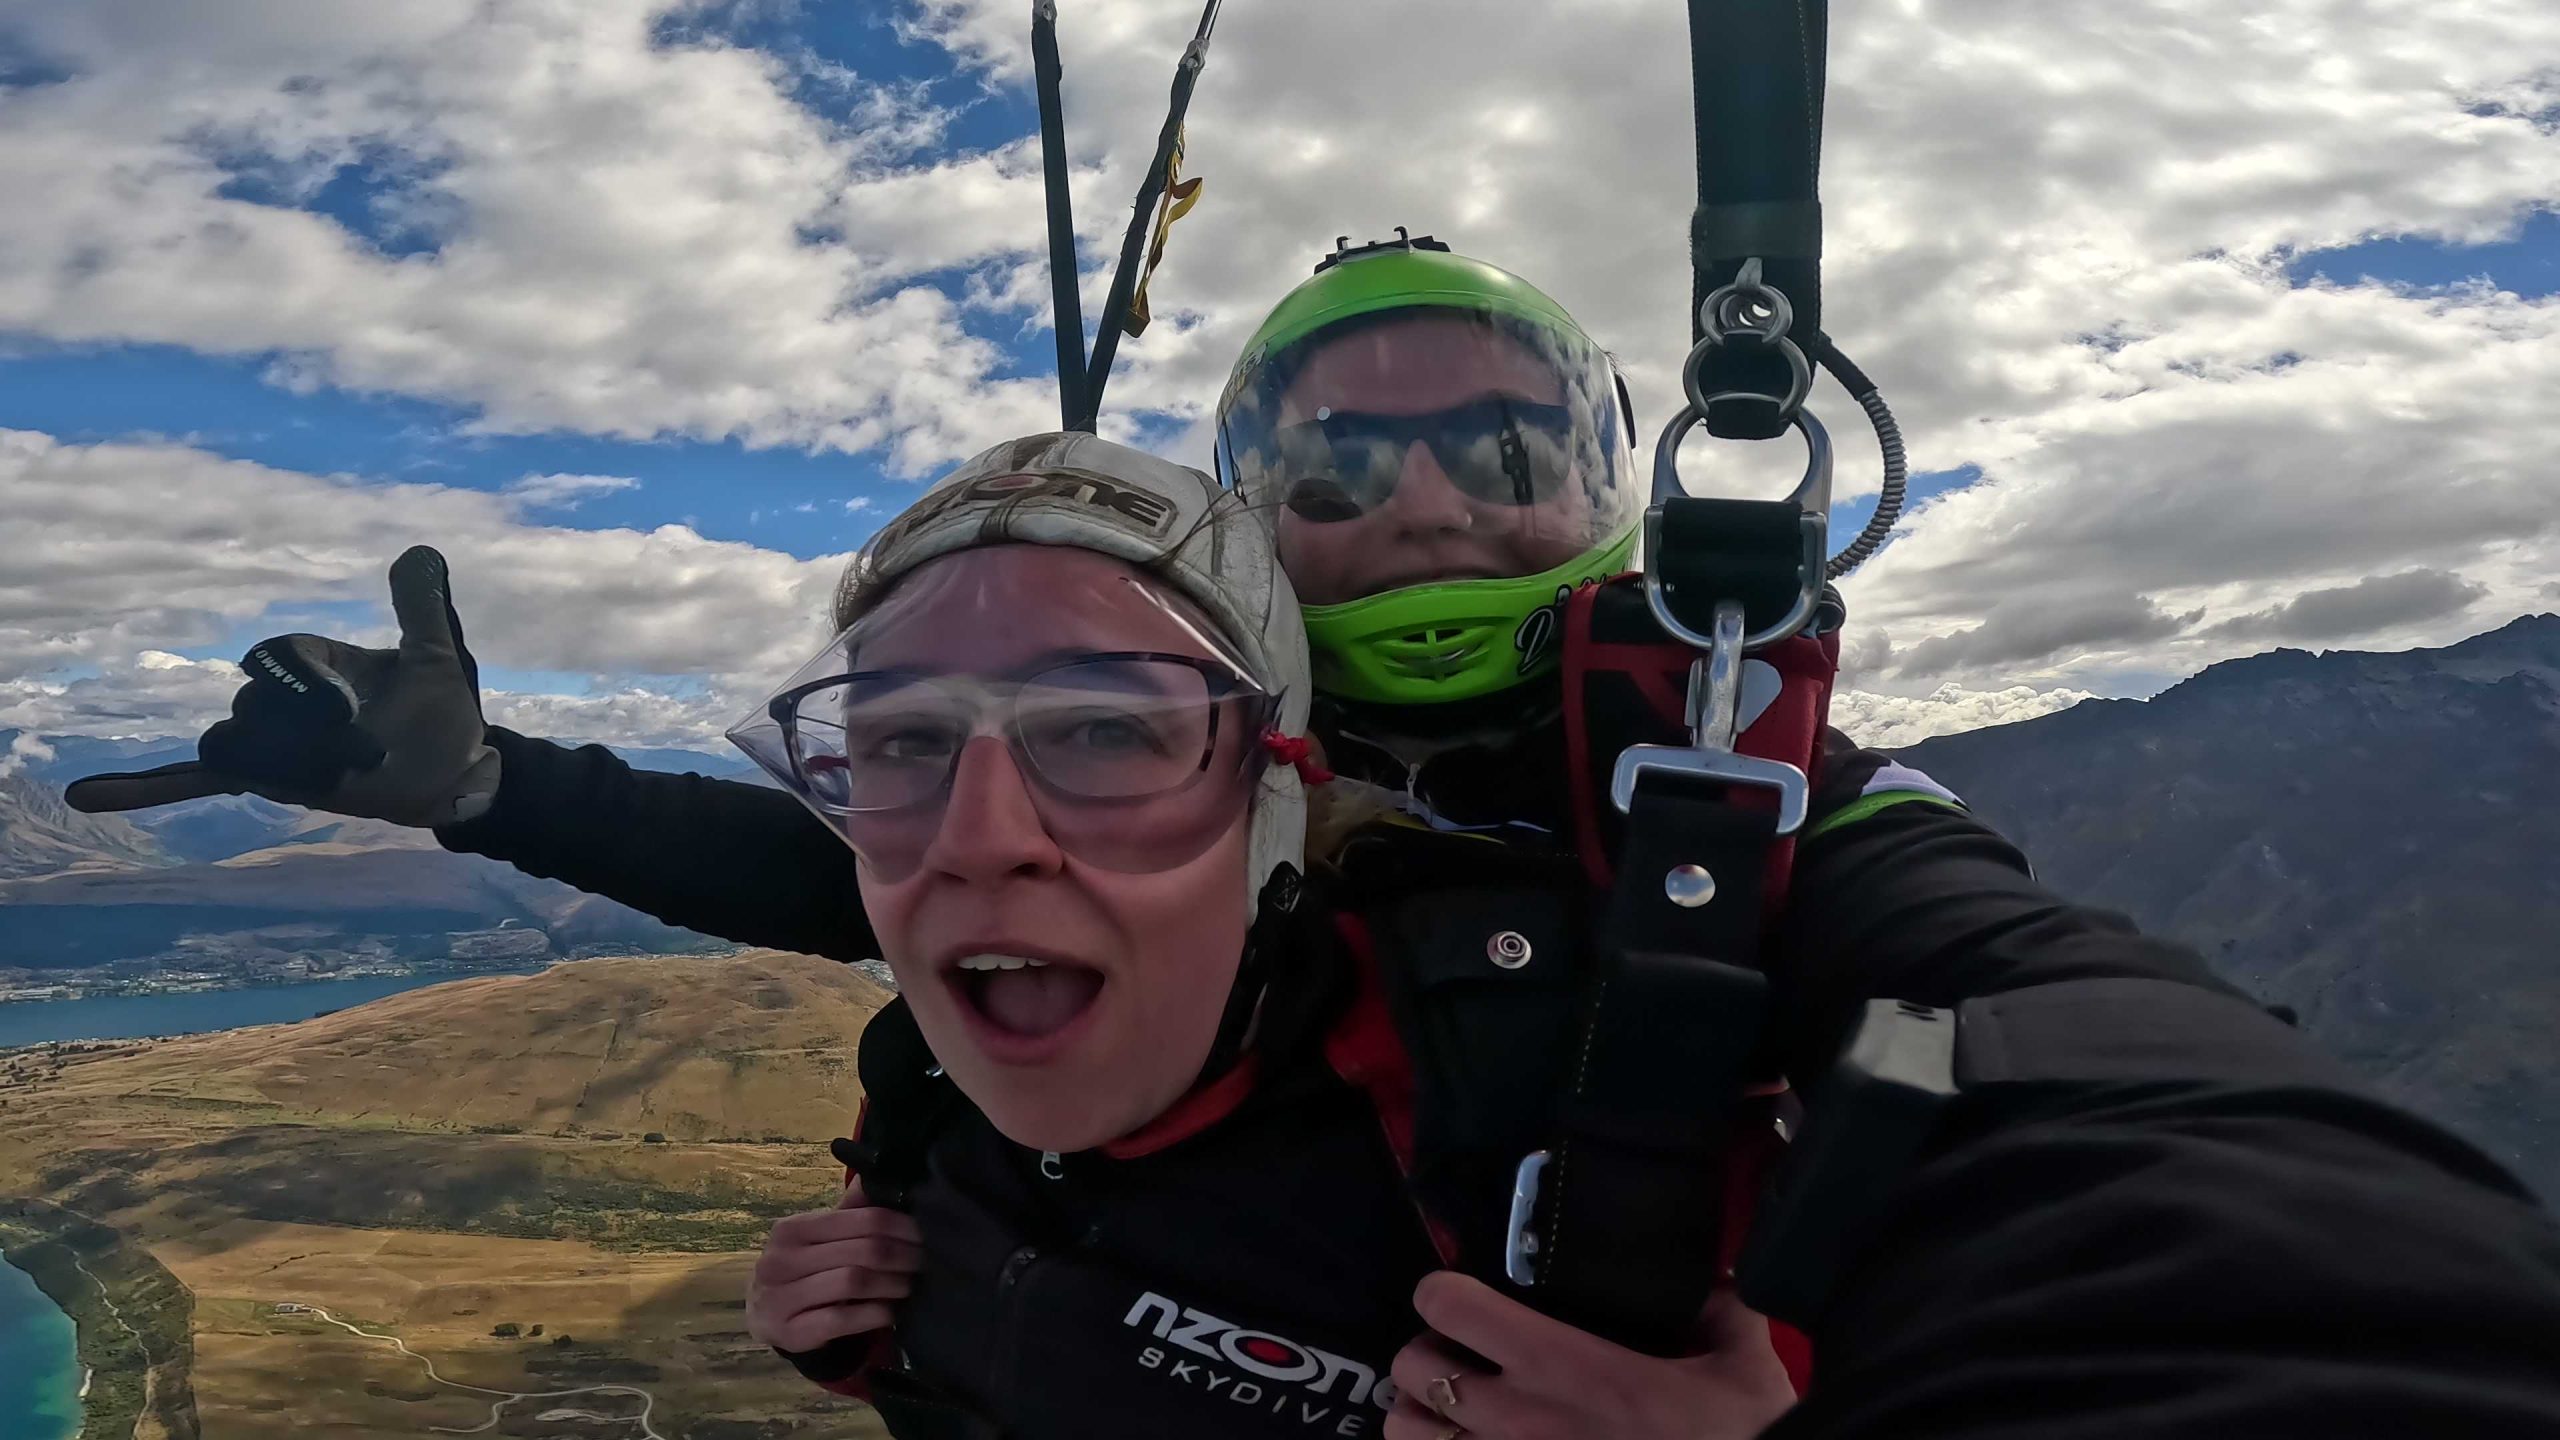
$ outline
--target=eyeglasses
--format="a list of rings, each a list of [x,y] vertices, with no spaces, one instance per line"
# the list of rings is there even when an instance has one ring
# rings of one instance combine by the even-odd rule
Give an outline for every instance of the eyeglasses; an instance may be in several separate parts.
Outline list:
[[[979,735],[1002,736],[1025,776],[1057,799],[1112,807],[1163,797],[1222,775],[1240,775],[1255,751],[1237,740],[1257,735],[1272,703],[1258,687],[1215,661],[1153,652],[1090,653],[1007,680],[886,670],[821,677],[780,693],[766,707],[782,738],[791,778],[813,804],[836,816],[885,815],[938,803],[952,788],[964,750]]]
[[[1450,409],[1418,415],[1379,415],[1324,408],[1311,420],[1280,426],[1274,434],[1288,509],[1309,521],[1331,523],[1355,519],[1387,503],[1400,483],[1412,445],[1424,445],[1457,490],[1478,503],[1530,506],[1550,501],[1563,491],[1574,472],[1576,416],[1572,407],[1489,395]]]

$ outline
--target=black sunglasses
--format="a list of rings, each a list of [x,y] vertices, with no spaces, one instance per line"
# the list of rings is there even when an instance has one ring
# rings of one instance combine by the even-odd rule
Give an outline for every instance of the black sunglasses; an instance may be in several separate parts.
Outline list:
[[[1478,504],[1528,506],[1546,502],[1561,494],[1573,472],[1575,413],[1571,407],[1490,395],[1449,409],[1417,415],[1380,415],[1326,408],[1313,419],[1280,427],[1274,437],[1288,488],[1283,502],[1302,518],[1324,524],[1355,519],[1385,504],[1399,485],[1410,448],[1423,444],[1456,489]]]

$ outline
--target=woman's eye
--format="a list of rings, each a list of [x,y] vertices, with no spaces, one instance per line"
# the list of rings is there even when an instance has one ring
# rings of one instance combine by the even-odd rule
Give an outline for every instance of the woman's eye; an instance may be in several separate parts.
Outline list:
[[[946,759],[953,751],[952,732],[946,727],[918,724],[899,727],[887,727],[855,733],[851,752],[857,759],[878,763],[913,763]]]
[[[1097,711],[1051,717],[1042,727],[1049,743],[1100,755],[1163,754],[1165,745],[1156,730],[1140,717],[1121,712]]]

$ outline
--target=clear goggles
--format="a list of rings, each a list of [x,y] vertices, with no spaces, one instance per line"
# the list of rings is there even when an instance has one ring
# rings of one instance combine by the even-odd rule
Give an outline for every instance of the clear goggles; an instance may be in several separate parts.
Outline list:
[[[1268,734],[1278,705],[1205,631],[1133,572],[1104,569],[1031,585],[1018,576],[944,586],[923,605],[905,604],[904,588],[837,638],[728,736],[853,848],[873,873],[894,882],[920,867],[948,824],[1025,823],[1025,811],[1065,855],[1105,870],[1148,874],[1195,859],[1240,819],[1273,748]],[[1084,648],[1047,642],[1106,634],[1164,648]],[[1034,555],[1012,570],[1094,571]],[[916,572],[922,580],[955,556]]]

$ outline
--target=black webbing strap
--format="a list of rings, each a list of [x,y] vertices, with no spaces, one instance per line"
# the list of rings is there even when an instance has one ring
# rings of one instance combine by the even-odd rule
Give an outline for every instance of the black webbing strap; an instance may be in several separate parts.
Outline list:
[[[1650,564],[1675,615],[1695,631],[1710,632],[1714,602],[1728,598],[1742,601],[1746,633],[1773,627],[1790,612],[1805,587],[1805,511],[1793,501],[1683,496],[1662,502],[1659,539]]]
[[[1125,332],[1133,296],[1141,274],[1144,246],[1166,185],[1172,158],[1181,145],[1184,121],[1222,1],[1206,0],[1193,39],[1177,67],[1158,143],[1133,205],[1133,214],[1096,333],[1084,383],[1082,423],[1069,425],[1071,429],[1094,432],[1121,335]]]
[[[857,1050],[857,1069],[866,1099],[860,1136],[832,1141],[830,1153],[862,1179],[867,1199],[901,1212],[910,1209],[913,1189],[923,1179],[931,1143],[965,1102],[951,1081],[937,1073],[936,1063],[902,997],[881,1008],[864,1027]],[[779,1352],[807,1377],[822,1384],[860,1373],[872,1360],[879,1337],[868,1333],[842,1337],[808,1352]],[[974,1432],[900,1429],[897,1434],[968,1436]]]
[[[892,1209],[908,1210],[913,1187],[922,1180],[931,1143],[947,1126],[955,1109],[965,1102],[953,1084],[942,1075],[902,996],[881,1008],[865,1026],[857,1049],[857,1070],[866,1098],[861,1135],[852,1141],[837,1141],[833,1151],[862,1178],[868,1199]]]
[[[1693,278],[1692,326],[1706,294],[1734,280],[1744,259],[1764,260],[1763,279],[1793,303],[1793,335],[1809,337],[1821,331],[1819,166],[1827,36],[1827,0],[1689,0],[1699,203],[1690,226]],[[1729,343],[1710,357],[1704,372],[1705,391],[1749,390],[1775,397],[1788,392],[1784,359],[1766,346]],[[1788,418],[1771,405],[1741,401],[1710,405],[1704,424],[1713,436],[1732,439],[1771,439],[1785,430]]]
[[[1679,1351],[1718,1275],[1729,1132],[1760,1045],[1767,984],[1756,968],[1763,904],[1761,879],[1775,835],[1772,815],[1728,804],[1717,787],[1648,774],[1635,793],[1580,1047],[1570,1063],[1557,1143],[1540,1202],[1545,1215],[1534,1299],[1548,1313],[1637,1349],[1665,1355]],[[1685,909],[1667,898],[1665,876],[1684,864],[1702,866],[1715,880],[1714,894],[1704,905]]]
[[[1040,0],[1033,9],[1032,42],[1044,178],[1062,429],[1075,429],[1092,408],[1086,401],[1087,365],[1079,289],[1080,277],[1075,244],[1061,96],[1062,69],[1057,39],[1055,0]]]

